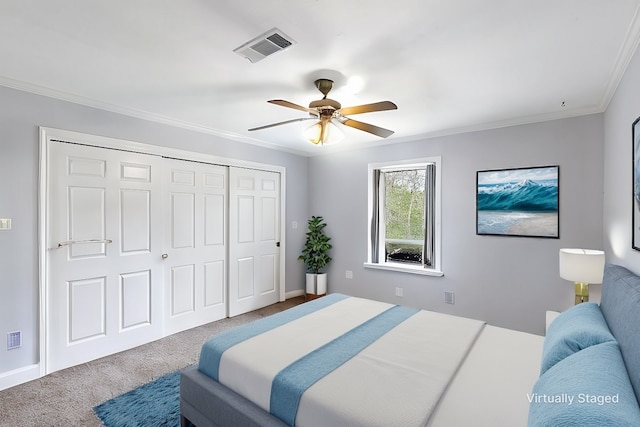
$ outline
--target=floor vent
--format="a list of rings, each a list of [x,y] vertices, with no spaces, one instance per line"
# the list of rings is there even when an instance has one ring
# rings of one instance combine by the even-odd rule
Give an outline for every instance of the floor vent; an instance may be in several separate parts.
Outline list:
[[[13,349],[20,348],[22,344],[21,343],[21,334],[20,330],[15,332],[11,332],[7,334],[7,350],[11,350]]]
[[[276,28],[275,28],[253,39],[234,50],[234,52],[246,58],[253,63],[257,62],[296,43],[295,41]]]

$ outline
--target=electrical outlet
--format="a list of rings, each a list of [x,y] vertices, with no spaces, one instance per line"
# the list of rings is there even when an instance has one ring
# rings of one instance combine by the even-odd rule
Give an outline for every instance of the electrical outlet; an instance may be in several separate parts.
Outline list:
[[[395,295],[398,297],[403,297],[403,288],[399,287],[396,287],[395,290]]]
[[[10,219],[0,219],[0,230],[4,231],[8,231],[11,230],[12,226],[12,220]]]
[[[350,270],[346,270],[345,275],[346,279],[353,279],[353,272]]]

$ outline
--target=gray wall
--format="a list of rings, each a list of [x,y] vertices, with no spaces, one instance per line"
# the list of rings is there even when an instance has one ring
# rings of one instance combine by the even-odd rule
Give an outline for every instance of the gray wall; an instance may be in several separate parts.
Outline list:
[[[605,249],[607,256],[607,261],[625,266],[640,275],[640,252],[632,249],[632,209],[633,197],[632,174],[632,124],[640,114],[640,58],[640,54],[636,51],[614,96],[610,103],[604,116],[605,143],[604,150],[604,219]]]
[[[57,100],[0,86],[0,218],[13,218],[12,230],[0,232],[0,375],[38,362],[39,322],[38,293],[38,185],[39,181],[38,162],[38,125],[163,146],[172,147],[230,158],[284,166],[287,174],[286,216],[289,224],[293,221],[303,224],[308,216],[307,185],[308,158],[280,152],[252,145],[228,141],[213,136]],[[288,228],[286,244],[286,292],[303,289],[304,267],[296,258],[304,240],[304,226],[295,230]],[[20,330],[23,334],[23,347],[8,352],[4,343],[7,332]]]
[[[484,320],[491,324],[541,334],[544,330],[546,310],[562,310],[573,304],[573,284],[558,278],[558,250],[563,247],[603,248],[602,220],[603,186],[603,118],[600,114],[568,119],[469,133],[315,157],[310,160],[310,176],[323,178],[309,180],[311,214],[324,216],[328,225],[326,230],[332,238],[334,259],[328,270],[330,291],[344,293]],[[429,157],[442,156],[442,267],[445,277],[432,277],[363,268],[367,245],[367,163]],[[483,236],[475,235],[475,197],[476,171],[483,170],[544,165],[560,165],[560,239]],[[444,291],[455,292],[455,305],[444,304]],[[404,297],[395,297],[395,287],[403,287]],[[353,270],[353,279],[345,279],[345,270]]]

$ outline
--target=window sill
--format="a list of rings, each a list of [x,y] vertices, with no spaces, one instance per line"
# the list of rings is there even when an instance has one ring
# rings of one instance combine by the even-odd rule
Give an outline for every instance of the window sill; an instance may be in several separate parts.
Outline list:
[[[383,270],[400,272],[414,274],[432,276],[440,277],[444,276],[444,273],[438,270],[431,269],[427,269],[423,267],[397,264],[387,263],[375,263],[365,262],[363,267],[367,268]]]

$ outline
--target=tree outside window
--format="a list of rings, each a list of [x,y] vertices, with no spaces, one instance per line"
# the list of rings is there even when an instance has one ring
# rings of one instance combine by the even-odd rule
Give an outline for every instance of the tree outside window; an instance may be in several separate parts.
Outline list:
[[[385,226],[385,245],[386,261],[393,262],[422,263],[425,231],[425,169],[420,169],[405,170],[384,172],[385,200],[384,206]]]

